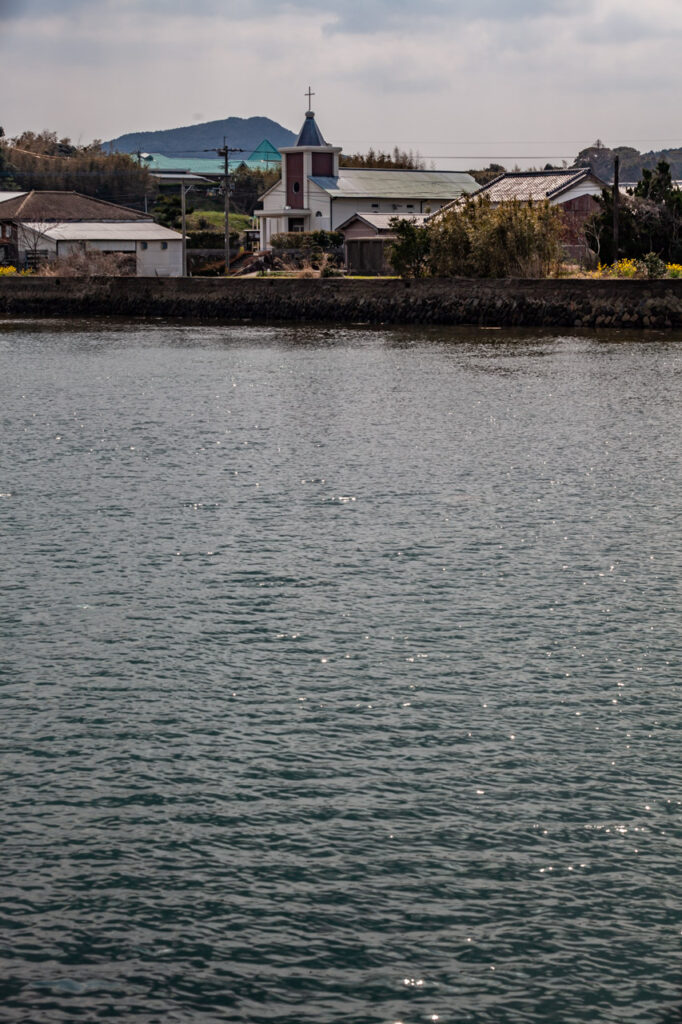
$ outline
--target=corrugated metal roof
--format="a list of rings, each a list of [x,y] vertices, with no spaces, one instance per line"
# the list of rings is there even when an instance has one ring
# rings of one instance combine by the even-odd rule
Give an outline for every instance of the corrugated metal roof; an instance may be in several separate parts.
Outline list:
[[[391,199],[396,198],[424,200],[444,200],[457,198],[464,193],[474,192],[478,187],[476,182],[467,172],[446,171],[398,170],[359,168],[340,168],[339,178],[314,176],[309,179],[330,195],[357,198]]]
[[[425,221],[427,215],[423,214],[406,214],[398,212],[394,213],[374,213],[359,211],[340,224],[336,230],[342,230],[355,220],[360,220],[370,226],[375,228],[379,231],[384,230],[389,230],[391,226],[391,221],[397,218],[421,224]]]
[[[34,230],[42,236],[56,241],[101,240],[124,241],[128,240],[159,241],[181,240],[182,234],[152,222],[95,222],[73,222],[55,225],[46,229],[44,222],[27,222],[23,226],[28,229]]]
[[[208,184],[215,188],[215,182],[200,175],[189,172],[150,172],[152,177],[161,184]]]
[[[213,157],[197,157],[167,156],[163,154],[154,153],[145,155],[151,159],[145,161],[147,167],[152,171],[170,171],[181,172],[186,171],[201,174],[224,174],[224,159]],[[281,155],[276,151],[264,150],[260,156],[255,153],[244,159],[232,158],[229,162],[230,173],[243,164],[254,170],[276,170],[281,162]]]

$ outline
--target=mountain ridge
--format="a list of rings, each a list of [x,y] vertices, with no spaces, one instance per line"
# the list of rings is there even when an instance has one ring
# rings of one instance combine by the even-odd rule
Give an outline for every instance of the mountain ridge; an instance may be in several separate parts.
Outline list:
[[[266,138],[277,148],[294,144],[297,135],[269,117],[256,116],[248,118],[233,117],[169,129],[126,133],[102,143],[102,148],[108,152],[135,153],[139,151],[158,153],[173,157],[194,157],[205,155],[204,150],[212,150],[222,146],[225,137],[231,147],[245,149],[247,156]]]

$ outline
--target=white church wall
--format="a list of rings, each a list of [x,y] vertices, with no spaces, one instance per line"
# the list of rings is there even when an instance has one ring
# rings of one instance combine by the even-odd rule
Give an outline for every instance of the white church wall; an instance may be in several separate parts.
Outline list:
[[[356,213],[374,213],[391,214],[398,217],[413,214],[429,212],[433,213],[440,209],[446,201],[441,199],[433,200],[407,199],[403,197],[392,199],[377,199],[358,197],[340,197],[333,200],[332,206],[333,230]]]

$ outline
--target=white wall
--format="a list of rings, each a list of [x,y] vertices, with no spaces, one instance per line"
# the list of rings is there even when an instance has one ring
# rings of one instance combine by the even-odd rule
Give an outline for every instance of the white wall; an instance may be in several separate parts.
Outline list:
[[[424,213],[429,209],[431,213],[434,213],[451,200],[427,200],[396,198],[392,200],[355,198],[342,197],[333,200],[332,207],[333,229],[356,213],[383,213],[398,216],[406,216],[410,214]]]
[[[160,241],[149,241],[145,250],[143,242],[137,242],[137,276],[146,277],[177,277],[182,276],[182,244],[181,239],[171,240],[166,243],[167,248],[163,248],[164,243]]]
[[[587,195],[597,197],[601,196],[602,189],[594,182],[588,179],[579,183],[570,189],[561,193],[559,196],[550,199],[550,205],[559,205],[580,197]]]
[[[146,250],[141,241],[124,240],[88,240],[84,245],[87,250],[136,253],[137,276],[168,277],[182,276],[182,246],[181,239],[169,239],[164,249],[164,243],[157,240],[148,240]],[[50,259],[67,255],[71,252],[82,250],[83,243],[77,240],[56,241],[39,235],[37,243],[38,251],[46,250]],[[33,252],[35,233],[19,227],[19,259],[24,261],[27,251]]]
[[[340,197],[331,199],[325,191],[306,178],[306,194],[307,207],[312,212],[305,226],[305,230],[332,230],[358,212],[369,212],[395,214],[397,216],[429,212],[434,213],[451,200],[436,199],[428,200],[398,198],[394,199],[377,199],[358,197]],[[261,230],[260,244],[262,249],[270,249],[272,234],[288,230],[287,218],[260,218]],[[283,210],[286,197],[283,184],[279,184],[263,201],[264,211]],[[304,159],[311,155],[306,153]]]

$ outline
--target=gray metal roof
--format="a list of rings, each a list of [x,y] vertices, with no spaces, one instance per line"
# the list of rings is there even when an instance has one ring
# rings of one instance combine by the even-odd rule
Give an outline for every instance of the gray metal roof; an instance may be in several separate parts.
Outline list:
[[[338,178],[314,176],[309,179],[330,195],[351,198],[438,200],[452,200],[465,193],[474,192],[479,186],[467,172],[448,171],[406,170],[358,168],[345,168],[341,167]]]
[[[26,192],[16,191],[0,191],[0,203],[14,199],[18,198],[27,194]]]
[[[297,140],[295,144],[296,147],[323,146],[329,145],[325,141],[315,121],[314,112],[308,111]]]
[[[387,231],[391,229],[391,221],[397,218],[422,225],[427,218],[425,214],[383,213],[378,213],[359,211],[340,224],[336,230],[342,230],[350,225],[354,221],[358,220],[379,231]]]
[[[52,240],[112,240],[123,241],[128,240],[161,241],[179,240],[183,237],[180,233],[153,222],[81,222],[63,223],[48,227],[42,222],[27,222],[22,226]]]

